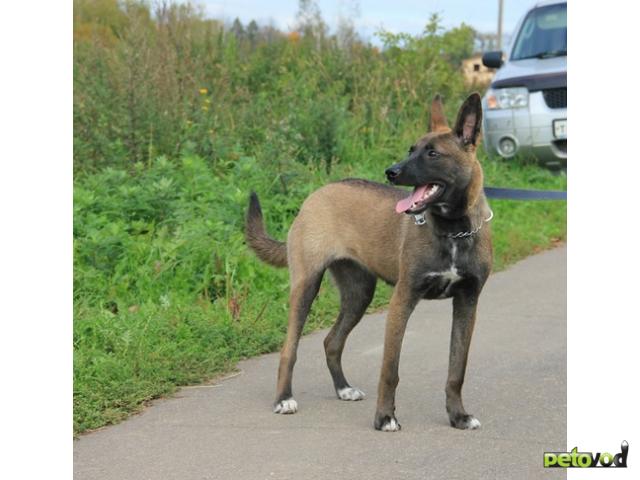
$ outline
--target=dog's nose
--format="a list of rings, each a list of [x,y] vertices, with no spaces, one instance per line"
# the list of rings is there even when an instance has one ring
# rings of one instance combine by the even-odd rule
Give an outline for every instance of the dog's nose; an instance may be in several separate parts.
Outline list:
[[[389,167],[391,168],[386,169],[385,173],[389,181],[393,181],[394,180],[399,176],[400,172],[400,168],[396,166]]]

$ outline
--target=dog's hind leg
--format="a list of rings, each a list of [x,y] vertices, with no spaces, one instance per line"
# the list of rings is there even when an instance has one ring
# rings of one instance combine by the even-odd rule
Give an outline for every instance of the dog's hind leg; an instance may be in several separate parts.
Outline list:
[[[448,413],[451,425],[456,428],[465,429],[476,429],[480,427],[480,422],[473,416],[466,413],[462,403],[461,392],[464,380],[470,344],[475,322],[478,296],[475,292],[471,294],[458,294],[453,297],[453,316],[450,349],[449,368],[446,389],[446,409]]]
[[[324,269],[312,273],[292,275],[293,282],[291,287],[287,338],[281,351],[278,375],[276,400],[274,406],[274,413],[290,414],[297,412],[297,404],[292,395],[292,376],[294,365],[296,361],[298,343],[311,306],[318,292],[323,275]]]
[[[341,303],[340,312],[336,322],[324,340],[327,364],[332,377],[336,393],[340,400],[361,400],[365,394],[360,390],[351,386],[345,378],[342,367],[341,359],[346,340],[349,334],[361,319],[372,300],[376,285],[376,277],[364,268],[349,260],[340,260],[332,264],[329,269],[340,292]]]

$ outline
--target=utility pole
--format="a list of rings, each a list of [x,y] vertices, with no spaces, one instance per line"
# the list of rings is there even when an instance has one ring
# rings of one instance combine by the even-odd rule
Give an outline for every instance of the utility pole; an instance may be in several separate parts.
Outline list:
[[[497,50],[501,50],[502,48],[502,34],[503,12],[503,0],[498,0],[499,6],[498,17],[497,40]]]

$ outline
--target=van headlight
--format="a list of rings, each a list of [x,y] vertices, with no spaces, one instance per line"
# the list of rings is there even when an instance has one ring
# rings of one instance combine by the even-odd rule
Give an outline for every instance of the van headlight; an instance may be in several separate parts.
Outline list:
[[[487,108],[490,110],[502,109],[519,108],[527,107],[529,94],[527,88],[523,87],[515,87],[511,88],[504,88],[490,89],[487,93]]]

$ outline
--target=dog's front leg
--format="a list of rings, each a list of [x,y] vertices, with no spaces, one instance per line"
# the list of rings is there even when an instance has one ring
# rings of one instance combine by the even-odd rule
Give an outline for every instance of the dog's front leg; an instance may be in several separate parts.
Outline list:
[[[449,368],[446,389],[446,409],[448,413],[451,425],[456,428],[465,429],[476,429],[480,427],[480,422],[473,416],[466,413],[462,403],[461,392],[464,380],[470,344],[475,323],[478,298],[478,293],[469,289],[461,291],[454,296],[453,303],[453,316],[450,349]]]
[[[419,297],[410,287],[399,282],[396,286],[391,299],[386,323],[383,359],[378,391],[377,409],[373,426],[378,430],[387,431],[397,431],[401,428],[395,417],[395,393],[399,378],[398,373],[400,352],[407,322],[418,301]]]

